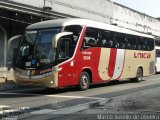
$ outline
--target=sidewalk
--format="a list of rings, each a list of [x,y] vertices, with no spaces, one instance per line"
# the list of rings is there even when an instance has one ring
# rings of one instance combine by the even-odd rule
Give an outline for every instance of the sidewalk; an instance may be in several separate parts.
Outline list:
[[[0,81],[0,91],[2,91],[10,89],[16,87],[16,86],[15,82],[11,80],[7,81],[6,81],[2,79],[2,81],[0,78],[1,83]]]
[[[0,84],[7,82],[6,81],[6,79],[4,78],[0,78]]]

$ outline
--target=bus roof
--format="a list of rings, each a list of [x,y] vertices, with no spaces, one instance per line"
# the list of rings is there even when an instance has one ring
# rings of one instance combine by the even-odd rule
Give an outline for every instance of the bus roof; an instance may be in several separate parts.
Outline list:
[[[64,19],[58,19],[45,21],[36,23],[28,26],[26,29],[36,29],[51,28],[64,26],[73,25],[83,25],[81,26],[85,25],[85,26],[97,28],[102,29],[118,32],[123,33],[134,35],[146,37],[155,39],[154,38],[153,36],[141,33],[127,29],[112,25],[99,22],[85,19],[77,18],[66,18]]]

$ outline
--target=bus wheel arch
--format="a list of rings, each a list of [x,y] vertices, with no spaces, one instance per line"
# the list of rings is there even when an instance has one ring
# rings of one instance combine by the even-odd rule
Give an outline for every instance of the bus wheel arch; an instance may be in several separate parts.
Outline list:
[[[87,90],[89,88],[90,84],[91,82],[92,84],[92,73],[90,69],[84,69],[81,73],[81,74],[79,78],[79,89],[82,90]]]
[[[135,80],[137,82],[141,82],[142,81],[143,73],[143,68],[144,67],[140,66],[137,68]]]

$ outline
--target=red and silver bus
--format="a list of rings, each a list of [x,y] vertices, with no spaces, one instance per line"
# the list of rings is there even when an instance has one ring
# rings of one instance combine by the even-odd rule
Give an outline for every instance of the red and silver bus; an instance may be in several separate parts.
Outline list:
[[[20,42],[15,63],[15,77],[17,82],[24,84],[39,84],[47,88],[57,88],[69,86],[74,86],[78,85],[82,91],[83,90],[88,89],[89,85],[91,84],[107,82],[114,80],[119,80],[133,78],[138,81],[141,81],[143,76],[148,76],[154,74],[155,70],[155,58],[154,37],[149,35],[144,34],[133,31],[115,26],[94,21],[82,19],[58,19],[36,23],[28,26],[24,35]]]

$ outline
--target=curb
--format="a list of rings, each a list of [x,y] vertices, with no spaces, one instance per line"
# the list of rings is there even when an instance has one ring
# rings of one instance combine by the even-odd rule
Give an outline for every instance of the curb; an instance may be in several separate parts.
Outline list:
[[[15,80],[11,80],[6,78],[0,78],[0,84],[11,83],[16,83]]]
[[[105,104],[108,100],[109,99],[101,99],[101,100],[90,102],[83,104],[76,105],[74,106],[68,107],[61,109],[55,110],[51,109],[47,109],[34,111],[28,114],[23,114],[18,117],[19,120],[27,119],[28,120],[28,119],[37,120],[52,119],[66,115],[71,114],[82,111],[92,108],[101,106]]]

